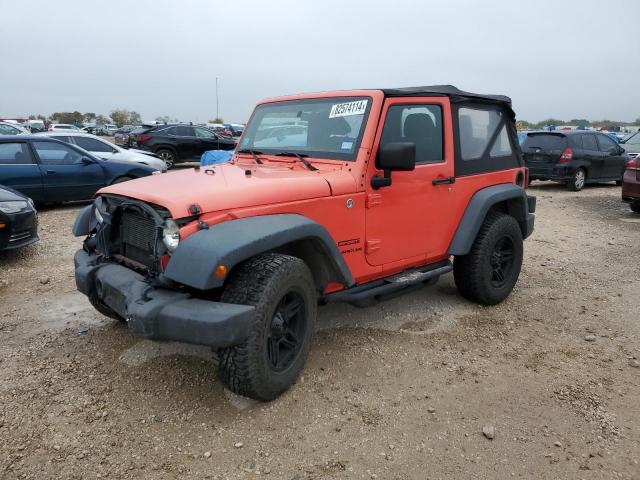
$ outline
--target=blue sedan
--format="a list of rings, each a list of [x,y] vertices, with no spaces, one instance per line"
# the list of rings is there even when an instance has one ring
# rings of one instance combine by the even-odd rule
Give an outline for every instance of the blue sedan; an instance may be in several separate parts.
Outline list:
[[[144,165],[113,161],[106,161],[78,147],[48,137],[30,135],[0,136],[0,183],[21,192],[37,202],[58,202],[90,199],[102,187],[116,183],[150,175],[155,169]]]

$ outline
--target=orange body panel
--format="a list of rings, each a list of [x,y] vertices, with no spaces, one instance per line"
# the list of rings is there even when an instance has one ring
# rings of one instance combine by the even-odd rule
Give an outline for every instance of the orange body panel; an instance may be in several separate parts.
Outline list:
[[[501,183],[515,183],[518,173],[525,172],[523,168],[457,178],[454,184],[432,185],[432,180],[454,176],[454,145],[450,102],[448,97],[402,97],[385,99],[382,90],[354,90],[300,95],[266,100],[261,103],[312,98],[367,96],[372,103],[359,151],[354,162],[314,158],[307,159],[319,170],[312,172],[294,158],[262,155],[263,165],[256,164],[251,155],[237,154],[229,164],[170,172],[115,185],[98,192],[127,196],[165,207],[174,218],[190,217],[189,206],[196,204],[203,213],[199,219],[211,225],[237,218],[284,213],[294,213],[306,216],[324,226],[337,244],[357,283],[362,283],[413,267],[439,261],[448,258],[447,250],[471,196],[480,188]],[[386,112],[390,105],[401,104],[438,104],[442,108],[444,131],[444,159],[441,163],[418,164],[412,172],[392,172],[392,186],[373,191],[370,178],[383,174],[375,168],[375,159]],[[181,237],[185,238],[197,231],[196,221],[181,228]],[[334,291],[342,287],[331,283],[326,291]]]

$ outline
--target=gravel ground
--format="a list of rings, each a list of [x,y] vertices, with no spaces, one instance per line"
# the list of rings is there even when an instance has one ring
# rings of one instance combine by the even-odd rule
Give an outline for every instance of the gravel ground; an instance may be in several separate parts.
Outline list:
[[[81,242],[69,235],[78,204],[40,211],[41,242],[20,251],[0,253],[0,478],[59,479],[118,478],[300,479],[341,478],[390,479],[467,478],[640,478],[640,329],[638,311],[640,215],[634,217],[620,201],[620,187],[598,185],[573,194],[554,184],[537,183],[530,190],[539,197],[536,230],[525,246],[525,262],[518,286],[507,302],[495,307],[479,307],[459,298],[449,274],[439,284],[364,310],[336,304],[321,309],[312,351],[302,380],[278,400],[262,405],[230,394],[216,381],[210,353],[205,349],[169,343],[151,343],[130,334],[124,325],[100,316],[74,288],[72,255]]]

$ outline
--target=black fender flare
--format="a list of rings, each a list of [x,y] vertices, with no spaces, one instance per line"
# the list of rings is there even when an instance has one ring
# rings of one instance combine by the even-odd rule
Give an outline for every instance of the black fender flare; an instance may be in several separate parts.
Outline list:
[[[72,234],[76,237],[81,237],[89,235],[92,230],[96,227],[96,221],[94,217],[93,210],[94,205],[92,204],[87,206],[80,210],[78,214],[72,227]]]
[[[222,263],[230,271],[239,263],[261,253],[277,251],[297,242],[302,242],[313,250],[314,257],[319,255],[328,271],[328,280],[352,287],[355,281],[335,242],[327,230],[320,224],[304,216],[296,214],[274,214],[231,220],[213,226],[208,229],[198,231],[179,243],[164,273],[164,278],[201,290],[208,290],[223,286],[225,279],[214,276],[215,268]],[[315,269],[314,265],[310,265],[313,274]]]
[[[532,233],[535,207],[535,197],[528,197],[524,189],[514,184],[501,184],[484,188],[476,192],[471,198],[448,249],[449,255],[464,255],[468,254],[489,210],[497,204],[506,203],[507,212],[515,218],[520,225],[524,239]]]

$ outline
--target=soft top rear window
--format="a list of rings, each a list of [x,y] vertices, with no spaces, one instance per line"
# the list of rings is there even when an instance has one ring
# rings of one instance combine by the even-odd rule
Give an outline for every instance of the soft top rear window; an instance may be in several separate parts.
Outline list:
[[[567,141],[566,136],[562,135],[547,133],[529,133],[522,144],[523,151],[526,152],[531,149],[552,150],[561,150],[566,148],[566,143]]]

